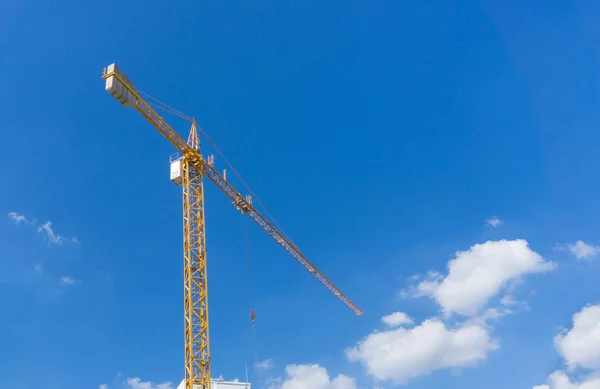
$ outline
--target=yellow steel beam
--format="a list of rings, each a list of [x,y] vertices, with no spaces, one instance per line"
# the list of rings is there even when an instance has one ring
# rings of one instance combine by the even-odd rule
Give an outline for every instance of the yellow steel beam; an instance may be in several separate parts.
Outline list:
[[[204,209],[203,173],[199,171],[184,157],[182,162],[183,178],[182,182],[183,202],[184,258],[184,320],[185,366],[185,373],[186,389],[210,389],[210,361],[207,282],[206,247]]]

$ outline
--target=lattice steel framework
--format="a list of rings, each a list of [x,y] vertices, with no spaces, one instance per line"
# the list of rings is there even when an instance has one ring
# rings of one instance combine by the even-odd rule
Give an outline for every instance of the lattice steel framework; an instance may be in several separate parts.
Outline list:
[[[184,250],[184,291],[185,375],[186,389],[210,389],[210,368],[207,273],[204,203],[203,172],[190,162],[193,157],[182,157],[183,226]],[[193,149],[199,151],[199,138],[193,122],[188,141],[188,145]]]

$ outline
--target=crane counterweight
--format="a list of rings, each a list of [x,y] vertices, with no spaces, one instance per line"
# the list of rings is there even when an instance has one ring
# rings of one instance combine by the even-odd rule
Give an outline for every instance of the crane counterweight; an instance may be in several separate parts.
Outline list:
[[[113,63],[104,69],[105,83],[105,90],[107,91],[124,106],[129,107],[135,107],[136,97],[127,87],[126,85],[132,85],[131,81],[122,71],[117,65]]]

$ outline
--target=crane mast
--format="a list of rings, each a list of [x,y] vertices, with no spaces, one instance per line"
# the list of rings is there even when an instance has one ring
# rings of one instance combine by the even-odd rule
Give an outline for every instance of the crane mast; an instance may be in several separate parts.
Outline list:
[[[210,389],[210,359],[206,249],[203,176],[208,177],[232,202],[237,209],[246,214],[323,285],[359,317],[363,312],[307,259],[295,244],[280,231],[252,205],[251,200],[243,196],[214,169],[214,160],[205,161],[200,151],[199,133],[195,121],[191,119],[192,125],[187,142],[162,118],[142,96],[125,73],[113,63],[104,69],[105,89],[124,106],[136,109],[160,132],[168,139],[183,156],[178,161],[180,172],[183,200],[184,284],[184,334],[185,356],[185,389]]]
[[[183,220],[184,256],[184,323],[185,367],[185,379],[187,388],[192,389],[197,387],[210,389],[210,357],[208,317],[208,301],[204,204],[203,173],[192,164],[190,158],[183,157],[181,163],[182,170]],[[199,151],[199,137],[193,122],[188,141],[188,146],[193,150]]]

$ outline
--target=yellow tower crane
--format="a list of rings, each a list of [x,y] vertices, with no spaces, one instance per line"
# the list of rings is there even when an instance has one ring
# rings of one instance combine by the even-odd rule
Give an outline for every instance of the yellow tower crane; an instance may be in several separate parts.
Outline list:
[[[169,140],[183,156],[171,162],[171,176],[173,181],[182,186],[183,198],[184,276],[184,307],[185,389],[210,389],[210,361],[206,248],[204,206],[203,176],[207,177],[230,198],[237,209],[246,214],[307,270],[312,275],[359,317],[363,312],[308,260],[297,247],[274,222],[267,219],[252,205],[251,196],[244,197],[214,169],[214,157],[204,158],[200,151],[199,132],[194,120],[167,106],[160,107],[192,122],[187,142],[152,108],[152,104],[143,97],[143,93],[134,87],[130,79],[113,63],[103,70],[105,89],[124,106],[136,109],[160,132]]]

